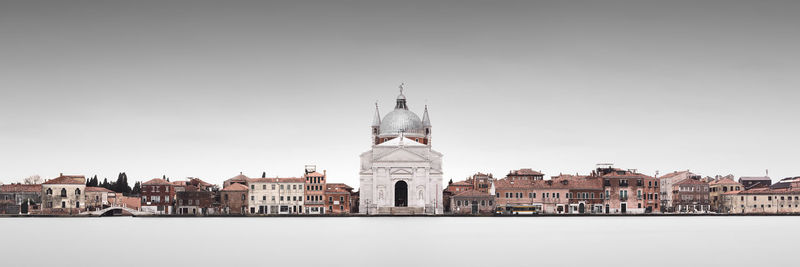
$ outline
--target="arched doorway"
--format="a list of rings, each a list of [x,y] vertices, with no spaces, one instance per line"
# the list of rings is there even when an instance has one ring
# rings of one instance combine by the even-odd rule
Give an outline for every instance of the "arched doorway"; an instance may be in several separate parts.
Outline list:
[[[586,213],[585,212],[585,205],[584,203],[580,203],[578,209],[580,214]]]
[[[395,187],[395,207],[406,207],[408,202],[407,203],[408,197],[408,186],[406,182],[401,180],[401,181],[396,182]]]

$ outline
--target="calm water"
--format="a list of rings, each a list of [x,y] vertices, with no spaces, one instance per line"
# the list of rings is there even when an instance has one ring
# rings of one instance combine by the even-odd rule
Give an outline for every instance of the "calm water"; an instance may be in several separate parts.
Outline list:
[[[0,266],[329,266],[626,266],[798,266],[800,262],[797,251],[800,240],[800,217],[592,217],[570,218],[548,217],[520,218],[235,218],[0,218]]]

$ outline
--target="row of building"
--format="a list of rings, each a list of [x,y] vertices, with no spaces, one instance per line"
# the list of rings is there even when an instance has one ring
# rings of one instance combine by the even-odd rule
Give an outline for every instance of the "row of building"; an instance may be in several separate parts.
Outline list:
[[[497,179],[491,174],[478,173],[462,181],[450,181],[442,193],[443,214],[630,214],[656,213],[782,214],[800,213],[800,177],[786,178],[773,185],[769,177],[740,177],[737,182],[733,176],[702,177],[689,171],[678,171],[654,177],[604,164],[585,175],[560,174],[546,179],[543,173],[530,169],[511,170],[504,178]],[[197,178],[175,181],[157,178],[142,183],[140,195],[128,196],[100,187],[86,186],[84,176],[63,175],[40,184],[9,184],[0,186],[0,214],[42,214],[75,215],[87,212],[108,210],[108,214],[119,214],[131,210],[168,215],[267,215],[342,214],[359,213],[359,193],[344,183],[328,183],[326,171],[319,173],[314,166],[306,166],[304,174],[296,178],[250,178],[241,173],[224,181],[222,188]]]
[[[347,214],[358,210],[358,194],[348,185],[341,183],[328,183],[326,172],[317,173],[314,166],[306,166],[304,176],[296,178],[250,178],[241,173],[225,181],[222,188],[197,178],[188,178],[182,181],[169,181],[163,178],[155,178],[141,184],[141,193],[134,196],[128,196],[100,187],[86,186],[86,177],[80,176],[62,175],[39,184],[10,184],[0,186],[0,214],[25,214],[76,215],[96,211],[107,211],[107,214],[123,214],[132,211],[139,211],[149,214],[180,215],[256,215],[279,214]]]
[[[522,169],[509,172],[503,179],[495,179],[492,174],[477,173],[463,181],[450,182],[443,192],[446,213],[461,214],[530,214],[630,214],[653,213],[722,213],[731,214],[800,213],[800,177],[786,178],[773,185],[769,177],[741,177],[736,182],[733,176],[702,177],[689,171],[678,171],[655,177],[639,173],[632,169],[626,170],[603,164],[587,175],[572,175],[562,174],[545,179],[543,173],[529,169]]]

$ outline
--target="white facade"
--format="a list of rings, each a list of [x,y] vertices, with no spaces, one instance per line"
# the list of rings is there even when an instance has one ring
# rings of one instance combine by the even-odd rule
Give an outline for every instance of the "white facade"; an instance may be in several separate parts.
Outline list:
[[[431,149],[430,147],[401,136],[376,146],[361,155],[360,188],[360,214],[372,214],[391,213],[391,207],[411,207],[422,208],[425,214],[443,214],[442,194],[442,154]],[[405,190],[406,196],[403,196],[403,183],[405,183]]]
[[[431,149],[431,132],[432,126],[426,105],[422,119],[410,111],[401,85],[395,108],[381,119],[377,106],[372,125],[372,149],[361,154],[359,214],[443,214],[442,189],[442,154]]]
[[[300,178],[257,178],[253,179],[247,179],[248,195],[248,212],[251,214],[296,214],[303,213],[304,198],[304,179]]]

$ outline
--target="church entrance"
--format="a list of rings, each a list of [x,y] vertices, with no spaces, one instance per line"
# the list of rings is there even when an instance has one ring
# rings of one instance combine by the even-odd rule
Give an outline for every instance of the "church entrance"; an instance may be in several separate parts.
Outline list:
[[[408,187],[406,182],[404,181],[398,181],[395,185],[395,207],[406,207],[408,204],[407,199],[408,201]]]

